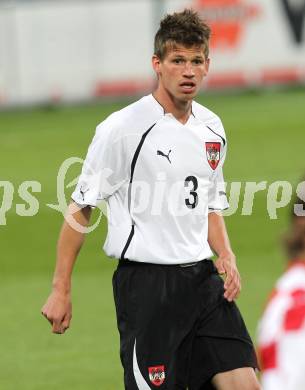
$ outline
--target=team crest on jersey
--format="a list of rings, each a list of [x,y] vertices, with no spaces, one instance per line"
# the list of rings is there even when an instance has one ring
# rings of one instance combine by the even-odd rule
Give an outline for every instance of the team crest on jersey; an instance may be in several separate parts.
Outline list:
[[[216,169],[219,163],[220,159],[220,151],[221,143],[219,142],[207,142],[205,143],[206,147],[206,153],[208,162],[211,168],[214,170]]]
[[[164,364],[163,366],[159,366],[151,367],[148,368],[150,381],[156,386],[161,386],[165,380],[165,369]]]

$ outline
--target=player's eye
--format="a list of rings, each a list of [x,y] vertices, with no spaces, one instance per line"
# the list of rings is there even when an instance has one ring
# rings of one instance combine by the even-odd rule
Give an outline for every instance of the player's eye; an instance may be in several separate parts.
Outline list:
[[[196,59],[192,62],[196,65],[203,64],[203,60],[201,59]]]
[[[183,61],[183,59],[179,58],[174,58],[173,61],[175,64],[181,64]]]

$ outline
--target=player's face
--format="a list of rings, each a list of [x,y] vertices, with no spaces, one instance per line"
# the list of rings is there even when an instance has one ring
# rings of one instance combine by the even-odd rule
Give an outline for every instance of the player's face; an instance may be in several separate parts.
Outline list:
[[[195,46],[189,48],[181,45],[176,45],[176,46],[168,50],[163,61],[154,55],[153,60],[153,66],[158,76],[159,82],[159,87],[163,88],[172,98],[185,101],[193,99],[200,89],[203,79],[207,74],[209,66],[209,59],[206,59],[204,53],[203,48]]]

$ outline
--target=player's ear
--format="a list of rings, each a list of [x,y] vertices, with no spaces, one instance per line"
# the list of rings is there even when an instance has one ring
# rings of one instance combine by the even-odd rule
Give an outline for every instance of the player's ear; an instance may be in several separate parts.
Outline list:
[[[204,76],[206,76],[208,73],[210,65],[210,58],[207,58],[205,61],[205,72]]]
[[[160,73],[160,66],[161,62],[159,57],[158,56],[154,54],[152,57],[152,66],[157,75],[158,77]]]

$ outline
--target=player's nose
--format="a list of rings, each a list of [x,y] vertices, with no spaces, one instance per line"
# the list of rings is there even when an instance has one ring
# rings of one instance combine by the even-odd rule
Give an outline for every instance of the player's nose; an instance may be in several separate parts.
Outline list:
[[[187,62],[185,65],[183,72],[183,76],[190,78],[194,77],[195,73],[194,72],[193,66],[191,62]]]

